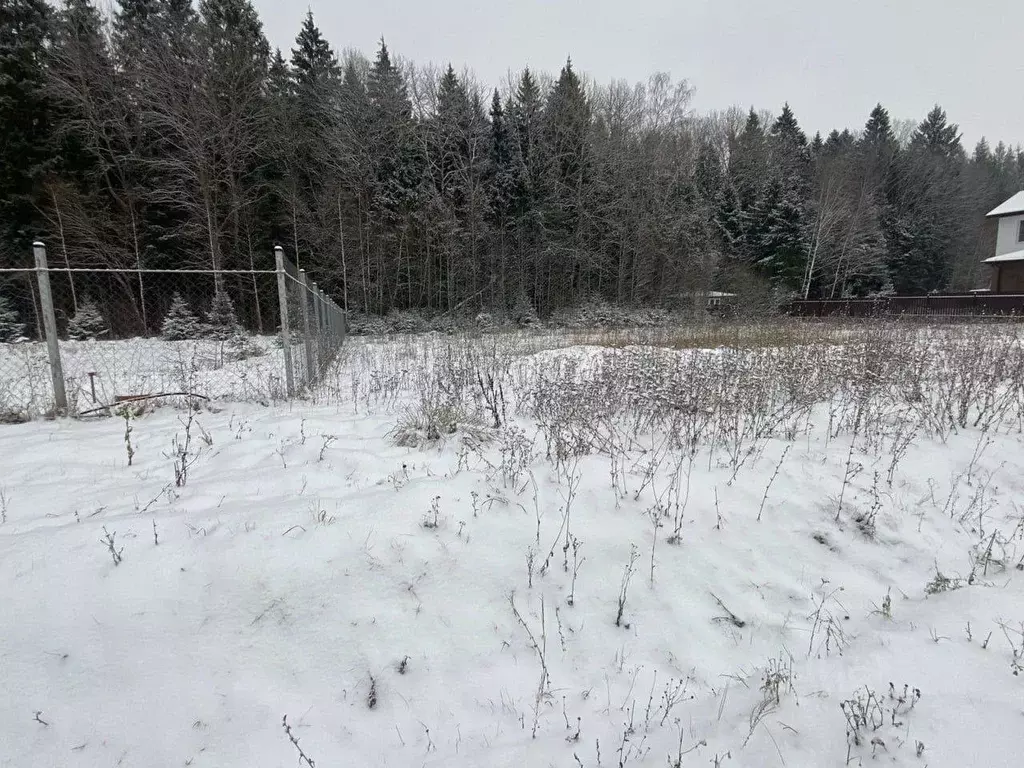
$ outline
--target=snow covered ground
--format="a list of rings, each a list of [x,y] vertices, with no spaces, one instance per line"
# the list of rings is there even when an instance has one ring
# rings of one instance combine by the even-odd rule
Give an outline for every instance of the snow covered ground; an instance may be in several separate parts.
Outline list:
[[[111,341],[60,341],[61,357],[71,411],[93,408],[92,393],[94,388],[98,404],[111,403],[116,395],[134,395],[194,389],[212,397],[240,401],[270,401],[280,398],[285,390],[283,354],[274,337],[247,337],[244,356],[228,343],[209,340],[179,341],[139,338]],[[40,341],[0,345],[0,412],[24,413],[33,416],[53,411],[52,387],[46,345]]]
[[[0,585],[5,621],[0,644],[0,766],[673,766],[1018,766],[1024,740],[1024,518],[1018,505],[1023,491],[1024,358],[1013,330],[883,333],[845,345],[704,351],[551,344],[444,338],[351,342],[336,371],[308,402],[266,406],[218,401],[192,415],[179,406],[93,421],[38,421],[0,428]]]

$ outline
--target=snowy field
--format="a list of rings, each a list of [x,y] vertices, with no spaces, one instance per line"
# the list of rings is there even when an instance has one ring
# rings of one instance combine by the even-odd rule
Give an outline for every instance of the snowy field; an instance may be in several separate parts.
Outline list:
[[[351,340],[328,379],[305,401],[264,405],[214,400],[193,412],[180,402],[101,419],[39,421],[0,427],[0,586],[5,619],[0,644],[0,766],[585,766],[1013,766],[1024,750],[1024,447],[1024,353],[1015,327],[887,328],[746,336],[702,349],[690,334],[637,337],[597,334]],[[267,349],[260,380],[272,381],[276,350]]]
[[[74,412],[113,402],[115,397],[182,391],[200,392],[210,397],[238,401],[270,402],[281,397],[285,391],[283,353],[275,338],[254,336],[246,339],[243,353],[229,343],[209,340],[189,341],[169,341],[141,338],[113,341],[60,341],[61,358],[70,408]],[[23,413],[32,417],[53,411],[52,385],[46,345],[40,341],[15,344],[0,344],[0,413]],[[93,389],[96,394],[96,404],[92,400]]]

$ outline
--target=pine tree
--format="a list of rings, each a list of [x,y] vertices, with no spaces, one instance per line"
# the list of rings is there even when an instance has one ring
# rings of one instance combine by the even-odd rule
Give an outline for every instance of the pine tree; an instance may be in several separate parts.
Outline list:
[[[498,90],[494,89],[490,113],[490,125],[491,129],[490,148],[489,204],[492,224],[501,230],[505,229],[515,199],[519,193],[518,185],[521,181],[519,173],[520,167],[516,160],[512,136]]]
[[[743,129],[730,149],[729,158],[729,176],[736,195],[740,210],[751,216],[762,192],[768,173],[767,142],[758,114],[751,107]]]
[[[248,90],[253,82],[263,83],[266,78],[270,55],[269,45],[263,33],[262,25],[257,12],[249,0],[201,0],[199,4],[200,28],[200,40],[208,65],[206,86],[218,98],[230,98],[229,88]]]
[[[946,112],[937,104],[919,125],[911,140],[911,147],[915,149],[924,150],[932,154],[946,158],[952,158],[963,153],[958,125],[948,123]]]
[[[542,135],[542,119],[543,103],[539,87],[528,67],[523,72],[508,111],[518,151],[518,161],[522,164],[520,194],[514,206],[519,217],[530,217],[537,212],[545,197],[546,160]]]
[[[98,307],[92,299],[86,297],[79,301],[77,311],[68,323],[68,338],[79,341],[92,340],[105,335],[109,332],[109,328]]]
[[[592,114],[590,105],[571,60],[567,60],[543,108],[543,136],[547,175],[547,193],[542,210],[544,226],[549,240],[558,243],[558,253],[548,248],[549,274],[546,300],[548,307],[578,294],[582,265],[587,257],[586,212],[592,174],[590,135]]]
[[[113,17],[113,39],[116,49],[120,52],[120,64],[130,70],[141,66],[146,46],[146,40],[155,38],[160,14],[160,0],[118,0],[118,8]]]
[[[508,286],[513,275],[509,260],[515,201],[521,196],[522,164],[519,158],[511,126],[497,89],[493,93],[490,114],[490,143],[486,185],[488,200],[488,221],[491,227],[493,241],[492,250],[498,254],[498,267],[499,291],[502,301],[509,302],[512,294]]]
[[[165,340],[172,341],[196,339],[201,336],[201,328],[198,320],[185,300],[176,292],[173,296],[171,305],[163,321],[161,328],[161,335]]]
[[[226,341],[234,339],[242,334],[242,329],[239,323],[230,297],[226,291],[221,290],[216,293],[206,316],[206,336],[217,341]]]
[[[323,183],[323,166],[329,155],[329,141],[335,129],[342,72],[337,57],[317,26],[311,11],[308,11],[292,50],[290,72],[291,82],[292,121],[295,133],[289,140],[295,144],[295,167],[293,171],[300,186],[306,191],[305,204],[311,208],[316,208],[314,199]]]
[[[16,311],[7,297],[0,293],[0,342],[7,343],[12,343],[21,338],[24,330],[23,324],[19,322],[18,315]]]
[[[204,231],[211,264],[215,271],[239,264],[250,264],[252,245],[243,239],[242,231],[251,221],[239,219],[262,194],[260,177],[268,150],[265,86],[270,58],[270,50],[257,12],[249,0],[200,0],[197,38],[203,69],[205,98],[199,110],[178,115],[178,120],[199,119],[212,135],[208,137],[191,135],[189,156],[183,168],[187,179],[195,178],[198,183],[182,183],[192,196],[184,210],[199,231]],[[215,277],[219,291],[222,278],[218,273]]]
[[[388,215],[399,218],[410,214],[418,199],[419,189],[423,179],[425,160],[416,136],[411,103],[402,73],[392,62],[386,43],[382,39],[377,56],[369,72],[367,93],[370,102],[369,141],[371,149],[371,161],[374,167],[374,208]]]
[[[972,158],[973,163],[990,167],[991,169],[994,165],[994,159],[987,139],[983,136],[976,145]]]
[[[807,142],[806,136],[800,128],[793,112],[788,103],[785,103],[781,113],[772,126],[771,135],[785,144],[797,147],[806,146]]]
[[[456,209],[464,203],[465,167],[468,151],[470,108],[468,94],[449,64],[439,83],[436,113],[432,121],[431,144],[431,153],[434,159],[432,174],[437,193]]]
[[[298,182],[292,174],[297,165],[297,156],[294,138],[296,130],[292,126],[294,115],[292,107],[292,81],[289,65],[278,47],[270,59],[266,87],[267,128],[271,137],[266,155],[266,161],[260,173],[267,195],[259,201],[257,220],[265,223],[264,235],[269,243],[294,243],[294,221],[292,215],[292,201],[296,194],[293,188]]]
[[[23,259],[40,227],[38,211],[39,183],[51,160],[50,141],[50,107],[46,92],[44,63],[49,36],[50,10],[45,0],[3,0],[0,4],[0,137],[0,262],[9,267]]]
[[[110,56],[116,71],[114,93],[109,106],[113,117],[99,126],[101,139],[112,129],[112,140],[99,142],[107,149],[101,165],[106,169],[105,183],[115,215],[112,226],[123,234],[117,261],[124,265],[156,267],[180,265],[205,245],[182,206],[184,199],[180,169],[185,142],[179,131],[186,126],[207,137],[217,131],[197,126],[194,115],[178,114],[184,104],[197,104],[207,95],[205,89],[194,84],[200,79],[199,53],[196,39],[197,17],[191,3],[180,0],[119,0],[111,25]]]
[[[544,107],[544,123],[546,144],[552,158],[555,183],[574,188],[585,179],[588,168],[588,133],[590,128],[591,110],[581,82],[573,68],[571,60],[567,60]]]
[[[856,139],[848,129],[845,129],[841,132],[834,129],[830,133],[828,138],[823,147],[823,152],[833,157],[847,154],[856,143]]]
[[[714,220],[722,244],[725,257],[732,261],[750,261],[750,253],[747,241],[748,217],[741,208],[739,199],[732,184],[726,184],[717,199]]]
[[[335,54],[315,23],[312,12],[308,11],[296,40],[296,47],[292,49],[291,63],[296,92],[300,99],[317,99],[323,92],[322,88],[325,83],[338,84],[341,78],[341,69]]]
[[[817,157],[821,154],[824,148],[824,143],[820,131],[815,133],[815,135],[811,143],[810,150],[812,158]]]
[[[879,103],[873,108],[865,127],[862,139],[863,143],[876,149],[883,148],[894,149],[896,141],[894,136],[888,111]]]
[[[787,102],[779,116],[773,124],[770,133],[771,144],[773,149],[775,172],[779,174],[784,185],[788,187],[798,187],[801,195],[807,195],[807,186],[810,181],[810,155],[806,136],[798,124],[796,117]],[[836,141],[837,145],[841,140],[837,132]]]
[[[55,131],[57,162],[63,175],[75,181],[85,195],[95,194],[104,170],[103,155],[99,149],[101,136],[97,123],[105,118],[111,103],[116,99],[113,64],[106,43],[101,15],[91,0],[65,0],[63,7],[53,18],[53,41],[48,58],[48,93],[52,99],[54,122],[60,129]]]
[[[937,105],[919,125],[912,138],[908,150],[897,154],[885,177],[887,200],[884,221],[885,240],[888,246],[888,266],[893,286],[901,294],[922,294],[942,289],[946,286],[954,266],[970,248],[964,240],[966,230],[958,223],[970,215],[964,210],[965,160],[957,126],[948,122],[945,112]]]
[[[768,209],[760,244],[761,257],[758,264],[774,285],[789,291],[799,289],[803,277],[807,250],[806,215],[803,201],[794,190],[786,189],[781,195],[777,204]]]

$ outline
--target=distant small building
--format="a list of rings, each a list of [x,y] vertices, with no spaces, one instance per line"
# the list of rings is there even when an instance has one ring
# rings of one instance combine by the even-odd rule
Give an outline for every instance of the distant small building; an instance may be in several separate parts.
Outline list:
[[[709,290],[709,291],[678,293],[675,298],[685,306],[692,306],[694,310],[699,310],[703,307],[707,312],[719,312],[729,308],[735,301],[738,294],[726,292]]]
[[[986,218],[995,219],[998,226],[995,255],[983,261],[992,268],[990,287],[991,293],[1014,294],[1024,294],[1024,191],[1021,191],[988,213]]]

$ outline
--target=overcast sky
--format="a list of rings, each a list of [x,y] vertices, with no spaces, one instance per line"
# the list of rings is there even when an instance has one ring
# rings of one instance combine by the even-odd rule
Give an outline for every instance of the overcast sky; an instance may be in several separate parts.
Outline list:
[[[575,66],[602,83],[614,78],[643,81],[653,71],[665,71],[696,86],[694,107],[701,111],[737,105],[777,110],[788,100],[808,135],[836,127],[861,127],[875,103],[882,102],[895,119],[920,119],[937,102],[961,127],[968,150],[984,134],[991,142],[1024,143],[1024,3],[1020,0],[974,0],[968,3],[936,0],[592,0],[583,3],[570,0],[455,0],[350,2],[307,0],[319,26],[335,49],[358,48],[371,58],[382,35],[391,50],[418,63],[453,64],[457,71],[468,65],[486,84],[499,84],[509,69],[531,68],[556,73],[570,53]],[[254,0],[271,43],[289,52],[307,5],[289,0]]]

